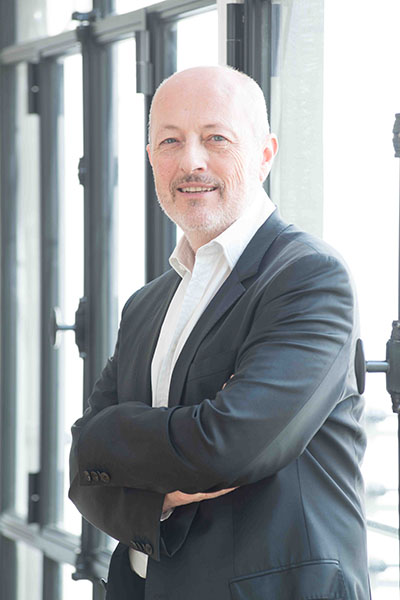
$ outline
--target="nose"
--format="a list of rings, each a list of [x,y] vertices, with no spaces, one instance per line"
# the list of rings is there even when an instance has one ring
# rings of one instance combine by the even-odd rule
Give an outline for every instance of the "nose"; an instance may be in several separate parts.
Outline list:
[[[181,152],[180,169],[186,173],[192,173],[196,171],[204,171],[207,167],[207,152],[200,140],[190,139],[185,142]]]

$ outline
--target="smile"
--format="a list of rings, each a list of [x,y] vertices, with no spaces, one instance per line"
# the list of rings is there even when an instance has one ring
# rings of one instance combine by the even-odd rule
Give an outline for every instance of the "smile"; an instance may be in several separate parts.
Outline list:
[[[185,193],[202,193],[215,191],[218,188],[214,187],[210,188],[200,187],[180,187],[182,188],[178,188],[178,191]]]

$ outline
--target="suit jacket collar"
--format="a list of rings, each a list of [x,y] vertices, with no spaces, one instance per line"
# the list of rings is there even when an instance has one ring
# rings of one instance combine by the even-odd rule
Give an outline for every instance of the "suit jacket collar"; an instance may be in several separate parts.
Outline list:
[[[207,307],[194,327],[185,344],[175,365],[172,375],[169,393],[169,406],[174,406],[180,404],[187,373],[194,356],[201,342],[215,324],[231,307],[246,290],[245,281],[258,274],[261,262],[274,240],[288,225],[282,221],[277,209],[264,223],[252,238],[230,275]]]

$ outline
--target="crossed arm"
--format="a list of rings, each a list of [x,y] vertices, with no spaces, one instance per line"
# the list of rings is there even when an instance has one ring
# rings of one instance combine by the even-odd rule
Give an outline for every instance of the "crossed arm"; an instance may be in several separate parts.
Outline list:
[[[71,452],[71,497],[86,518],[111,535],[128,543],[132,533],[151,537],[156,548],[158,543],[158,519],[163,509],[224,494],[238,486],[255,482],[274,473],[299,455],[321,426],[343,394],[349,362],[353,321],[353,298],[346,271],[336,259],[323,255],[307,256],[285,270],[258,307],[251,330],[239,351],[234,376],[214,399],[205,399],[199,405],[168,408],[152,408],[138,401],[118,403],[116,388],[118,349],[106,367],[94,390],[88,411],[73,427],[73,446]],[[88,485],[83,474],[88,465],[97,465],[113,475],[109,486]],[[245,452],[237,440],[246,440]]]

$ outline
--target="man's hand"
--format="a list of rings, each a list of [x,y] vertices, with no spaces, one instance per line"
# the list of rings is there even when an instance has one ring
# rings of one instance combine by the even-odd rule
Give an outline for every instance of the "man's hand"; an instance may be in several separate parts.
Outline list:
[[[213,499],[231,492],[238,488],[234,487],[234,488],[225,489],[215,492],[207,493],[203,493],[187,494],[180,491],[176,491],[166,494],[164,501],[162,512],[164,513],[173,508],[179,506],[201,501]]]

